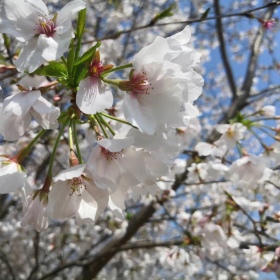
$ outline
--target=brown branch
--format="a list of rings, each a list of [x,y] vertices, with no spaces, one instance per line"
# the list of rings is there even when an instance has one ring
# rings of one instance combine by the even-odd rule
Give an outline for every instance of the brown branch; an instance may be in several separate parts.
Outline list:
[[[223,64],[225,69],[226,75],[228,82],[233,98],[234,99],[236,99],[237,95],[237,91],[234,77],[230,63],[228,59],[227,51],[226,50],[226,46],[224,38],[224,33],[221,15],[220,10],[220,5],[219,0],[215,0],[214,2],[214,6],[216,17],[217,17],[216,22],[216,30],[220,45],[220,51]]]
[[[227,123],[236,116],[237,112],[239,112],[247,105],[247,101],[250,96],[251,88],[253,83],[253,79],[255,75],[257,66],[258,56],[260,51],[260,47],[264,36],[264,29],[260,26],[254,40],[252,45],[249,59],[246,72],[246,75],[244,79],[243,84],[240,90],[240,95],[233,101],[228,110],[219,123]],[[267,20],[271,18],[276,7],[271,5],[265,14],[264,19]],[[218,132],[214,132],[208,137],[208,142],[212,143],[218,138],[219,134]],[[276,5],[279,5],[278,1]]]
[[[16,275],[8,259],[4,253],[2,252],[0,252],[0,260],[2,260],[6,265],[11,277],[12,277],[13,280],[14,280],[18,279],[16,277]]]
[[[186,25],[194,23],[205,22],[203,21],[217,20],[218,17],[214,16],[214,17],[201,18],[187,20],[185,21],[173,22],[165,23],[149,24],[129,29],[130,30],[125,30],[117,32],[114,34],[101,38],[97,39],[100,41],[111,39],[116,39],[125,34],[141,30],[154,27],[158,27],[172,25]],[[240,17],[244,17],[248,18],[252,12],[253,12],[271,7],[275,7],[279,5],[280,5],[280,1],[275,1],[277,2],[272,2],[262,6],[252,9],[239,13],[235,13],[224,15],[220,15],[219,18]],[[97,40],[92,40],[84,42],[82,43],[85,44],[91,44],[96,41],[98,40],[96,39]]]

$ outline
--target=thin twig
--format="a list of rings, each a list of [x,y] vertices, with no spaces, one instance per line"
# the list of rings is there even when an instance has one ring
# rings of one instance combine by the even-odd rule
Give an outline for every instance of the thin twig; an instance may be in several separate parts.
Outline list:
[[[234,77],[230,63],[228,59],[228,55],[226,50],[226,46],[223,33],[224,35],[222,20],[220,11],[220,7],[219,0],[215,0],[214,3],[215,13],[217,18],[216,21],[216,28],[218,39],[219,39],[221,56],[223,64],[225,69],[226,75],[231,92],[234,100],[237,96],[237,91]]]

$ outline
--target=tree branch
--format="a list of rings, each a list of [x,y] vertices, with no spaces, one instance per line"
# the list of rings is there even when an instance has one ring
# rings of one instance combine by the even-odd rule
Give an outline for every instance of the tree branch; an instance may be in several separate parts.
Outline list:
[[[219,0],[215,0],[214,2],[214,6],[216,17],[216,30],[220,45],[220,51],[223,64],[225,69],[226,75],[228,82],[233,98],[234,99],[236,99],[237,95],[237,93],[234,76],[229,62],[224,38],[223,33],[224,33],[223,28],[222,20],[220,10],[220,5]]]
[[[100,41],[111,39],[115,39],[120,37],[122,35],[140,30],[146,29],[148,28],[165,26],[172,25],[186,25],[194,23],[205,22],[203,21],[217,20],[216,16],[212,17],[211,17],[192,19],[184,21],[177,22],[161,23],[153,24],[151,25],[150,23],[146,25],[141,26],[130,29],[117,32],[114,34],[98,39]],[[271,7],[275,8],[280,5],[279,1],[275,2],[273,2],[256,8],[252,9],[239,13],[235,13],[224,15],[220,15],[219,18],[224,18],[235,17],[239,16],[240,17],[244,17],[248,18],[248,15],[253,12]],[[83,42],[83,44],[91,44],[97,40],[91,40],[89,41]]]
[[[251,47],[251,50],[246,73],[242,86],[240,90],[240,96],[233,101],[224,117],[218,123],[227,123],[236,116],[237,112],[240,112],[247,104],[247,100],[250,96],[250,93],[257,66],[258,57],[260,49],[261,44],[264,36],[264,32],[262,26],[260,26],[257,33],[253,43]],[[266,20],[271,18],[276,7],[277,6],[270,6],[270,7],[265,14],[264,19]],[[215,141],[219,135],[219,132],[215,132],[210,135],[208,140],[211,143]]]
[[[16,280],[16,276],[10,263],[8,259],[3,252],[0,252],[0,259],[5,263],[7,267],[11,277],[12,277],[13,280]]]

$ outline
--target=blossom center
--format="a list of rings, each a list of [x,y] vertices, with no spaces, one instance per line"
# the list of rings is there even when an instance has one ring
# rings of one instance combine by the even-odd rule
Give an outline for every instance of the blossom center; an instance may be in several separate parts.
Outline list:
[[[149,91],[151,88],[151,84],[148,82],[147,77],[145,72],[143,72],[141,73],[133,74],[131,80],[130,79],[131,85],[131,91],[135,94],[147,94],[151,93]]]
[[[103,65],[102,61],[100,59],[100,53],[98,49],[95,53],[95,55],[89,67],[89,71],[88,72],[91,77],[99,78],[103,72],[109,70],[113,68],[113,65],[109,64],[110,65]]]
[[[41,17],[39,19],[38,33],[40,34],[44,34],[48,37],[52,37],[53,35],[56,31],[56,16],[53,17],[55,18],[48,20],[47,20]]]
[[[79,196],[81,196],[82,192],[86,189],[86,186],[84,185],[81,177],[75,177],[68,181],[70,181],[72,193],[69,194],[72,195],[75,193]]]
[[[93,60],[90,66],[89,71],[90,75],[93,77],[94,77],[98,78],[104,70],[104,67],[101,61]]]
[[[106,160],[111,160],[116,159],[119,157],[117,156],[122,156],[121,152],[111,152],[105,148],[101,146],[101,151],[103,155],[108,159]]]
[[[147,76],[145,72],[136,73],[133,71],[130,76],[130,80],[128,81],[123,82],[122,86],[124,90],[131,92],[132,94],[139,95],[150,94],[150,90],[154,88],[152,86],[149,82],[147,78]]]

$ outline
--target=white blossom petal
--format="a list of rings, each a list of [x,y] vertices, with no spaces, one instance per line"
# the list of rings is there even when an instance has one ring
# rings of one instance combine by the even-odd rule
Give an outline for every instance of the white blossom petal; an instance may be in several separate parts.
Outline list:
[[[111,107],[113,103],[113,96],[111,91],[108,85],[104,84],[100,79],[93,77],[88,77],[80,82],[79,88],[76,99],[77,105],[82,112],[86,114],[94,114],[98,112],[101,112],[106,109]]]
[[[47,61],[55,60],[59,57],[57,55],[58,43],[51,37],[47,37],[46,35],[42,34],[38,37],[38,41],[37,43],[40,50],[41,48],[42,53],[41,54],[43,58]]]
[[[31,110],[31,114],[41,127],[45,129],[54,129],[58,128],[59,124],[57,120],[60,114],[60,109],[54,106],[44,98],[40,96],[33,106]]]
[[[29,40],[26,43],[21,51],[19,56],[15,62],[14,62],[17,68],[20,72],[24,72],[26,70],[30,73],[34,72],[34,71],[42,65],[46,60],[41,55],[42,51],[38,48],[37,43],[37,39],[38,38],[34,37]]]
[[[71,217],[75,215],[79,209],[82,198],[80,195],[78,195],[72,191],[71,187],[70,182],[58,181],[52,188],[52,189],[49,194],[48,199],[49,199],[47,209],[46,207],[45,214],[43,215],[50,217],[50,218],[61,219],[66,219]]]
[[[23,135],[28,128],[31,122],[31,115],[29,114],[23,117],[24,116],[17,116],[13,114],[11,113],[13,112],[8,112],[5,114],[2,113],[2,104],[0,104],[0,119],[1,117],[0,126],[0,134],[2,134],[3,135],[5,140],[10,141],[14,141],[19,139],[19,137]]]
[[[86,8],[86,3],[83,1],[78,0],[74,0],[66,4],[58,13],[57,18],[57,22],[58,26],[63,26],[63,32],[66,32],[69,28],[69,20],[71,20],[71,17],[78,12],[83,9]],[[71,24],[70,27],[71,29]]]
[[[70,180],[70,179],[79,177],[84,171],[86,165],[85,164],[82,164],[74,166],[62,171],[56,176],[53,179],[54,182]]]
[[[3,114],[9,113],[13,113],[14,115],[23,117],[29,112],[31,108],[41,95],[40,91],[30,91],[28,92],[21,92],[17,94],[8,97],[4,100],[3,107]]]
[[[13,192],[17,190],[24,185],[26,178],[26,174],[23,172],[19,172],[17,169],[17,164],[13,163],[11,163],[6,165],[2,165],[0,169],[0,193],[3,194]]]

